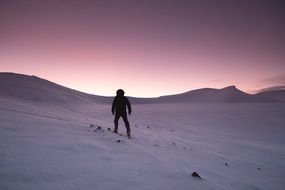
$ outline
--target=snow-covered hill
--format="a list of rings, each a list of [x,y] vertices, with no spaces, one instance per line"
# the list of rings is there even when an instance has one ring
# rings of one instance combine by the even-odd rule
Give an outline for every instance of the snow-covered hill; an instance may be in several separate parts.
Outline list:
[[[214,89],[208,88],[195,90],[191,91],[181,94],[176,95],[164,96],[160,98],[160,102],[169,102],[167,101],[174,102],[185,102],[186,100],[190,102],[252,102],[253,98],[253,96],[249,94],[247,94],[239,90],[234,86],[230,86],[225,88],[219,89]]]
[[[68,103],[67,101],[72,100],[72,104],[80,103],[78,104],[87,103],[85,104],[94,103],[111,103],[112,99],[111,97],[97,96],[73,90],[35,76],[29,76],[20,74],[8,73],[0,73],[0,96],[8,96],[12,98],[16,98],[41,102]],[[158,98],[138,98],[130,97],[131,102],[136,104],[155,103],[196,103],[200,102],[235,103],[254,103],[285,102],[285,90],[263,92],[253,95],[245,93],[233,86],[229,86],[221,89],[217,89],[207,88],[194,90],[180,94],[157,97]]]
[[[261,102],[285,102],[285,90],[276,90],[272,91],[267,91],[259,93],[255,95],[256,99],[258,99],[260,103]]]
[[[133,114],[129,116],[133,138],[129,140],[125,135],[121,136],[112,133],[106,128],[113,128],[113,117],[110,112],[110,104],[104,103],[90,96],[65,88],[51,85],[49,89],[54,89],[54,95],[41,90],[45,85],[35,85],[33,81],[29,83],[24,77],[25,85],[29,84],[31,89],[22,88],[20,84],[8,96],[1,83],[0,110],[0,190],[76,190],[80,189],[89,190],[99,189],[118,190],[151,190],[156,189],[171,190],[175,189],[182,190],[186,189],[207,190],[250,190],[254,189],[265,190],[283,190],[285,186],[284,178],[285,174],[285,106],[282,102],[277,104],[235,103],[202,103],[141,104],[133,105]],[[125,129],[121,121],[118,131],[124,135]],[[195,170],[203,179],[190,176]],[[33,100],[39,96],[42,97],[41,101]],[[102,131],[96,128],[101,125]],[[39,91],[36,95],[35,89]]]
[[[13,99],[19,99],[28,101],[41,102],[45,102],[62,104],[71,103],[75,104],[90,103],[108,103],[112,100],[107,97],[92,95],[73,90],[38,77],[19,74],[9,73],[0,73],[0,97],[9,97]]]

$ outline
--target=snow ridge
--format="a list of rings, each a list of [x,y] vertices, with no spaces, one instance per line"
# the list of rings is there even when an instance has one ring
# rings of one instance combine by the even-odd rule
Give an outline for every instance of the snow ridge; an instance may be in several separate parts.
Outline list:
[[[71,103],[65,101],[71,99],[73,103],[81,103],[85,102],[87,104],[91,102],[101,103],[105,103],[109,104],[112,100],[112,97],[99,96],[88,94],[71,89],[37,77],[11,73],[0,73],[0,96],[8,96],[12,98],[18,98],[27,100],[60,103]],[[194,90],[180,94],[163,96],[156,98],[138,98],[130,97],[131,102],[135,104],[156,103],[184,103],[188,102],[197,103],[207,102],[226,103],[270,103],[285,102],[285,90],[264,92],[253,95],[245,93],[234,86],[230,86],[220,89],[205,88]]]

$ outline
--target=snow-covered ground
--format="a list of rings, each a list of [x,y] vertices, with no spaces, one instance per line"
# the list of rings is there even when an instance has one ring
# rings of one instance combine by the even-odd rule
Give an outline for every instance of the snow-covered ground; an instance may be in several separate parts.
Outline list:
[[[78,104],[59,104],[15,99],[7,97],[0,97],[0,189],[7,190],[104,190],[144,190],[149,189],[174,190],[187,190],[191,189],[198,190],[214,189],[219,190],[262,190],[285,190],[285,104],[212,104],[208,103],[168,104],[149,104],[133,106],[133,114],[129,117],[132,129],[132,139],[114,134],[108,131],[108,127],[113,128],[113,117],[110,111],[110,105],[90,103]],[[119,128],[119,133],[125,133],[125,128],[121,120]],[[198,173],[203,179],[191,177],[193,171]],[[94,131],[97,126],[101,126],[103,130]],[[94,123],[94,127],[89,126]]]

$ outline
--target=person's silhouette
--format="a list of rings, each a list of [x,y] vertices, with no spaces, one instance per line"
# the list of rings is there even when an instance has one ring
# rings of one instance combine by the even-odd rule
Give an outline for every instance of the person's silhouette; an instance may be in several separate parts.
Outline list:
[[[130,115],[132,111],[131,109],[131,105],[127,97],[124,96],[124,92],[122,89],[118,89],[116,93],[116,96],[113,101],[112,106],[112,114],[115,115],[114,123],[115,127],[113,131],[115,133],[119,132],[118,131],[118,122],[120,117],[122,117],[125,124],[126,130],[127,128],[127,134],[129,138],[130,136],[131,131],[130,129],[130,125],[127,117],[126,106],[128,109],[129,116]]]

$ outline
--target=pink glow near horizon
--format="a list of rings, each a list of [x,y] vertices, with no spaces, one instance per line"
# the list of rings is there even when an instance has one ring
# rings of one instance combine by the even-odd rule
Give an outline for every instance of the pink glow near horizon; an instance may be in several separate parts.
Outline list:
[[[14,72],[38,76],[77,90],[100,95],[113,95],[117,88],[124,88],[128,96],[148,97],[179,93],[205,87],[220,88],[231,85],[235,85],[246,92],[253,93],[263,88],[285,85],[285,43],[284,35],[285,31],[283,22],[284,12],[282,7],[261,2],[258,9],[254,9],[255,4],[249,5],[245,2],[236,5],[224,4],[220,7],[216,7],[213,3],[203,5],[198,3],[172,2],[154,4],[149,1],[121,3],[115,1],[111,4],[101,2],[74,1],[55,3],[27,1],[26,2],[16,1],[11,3],[7,1],[0,6],[1,41],[0,50],[0,72]],[[241,16],[239,9],[245,10]],[[242,16],[251,19],[238,18]]]

